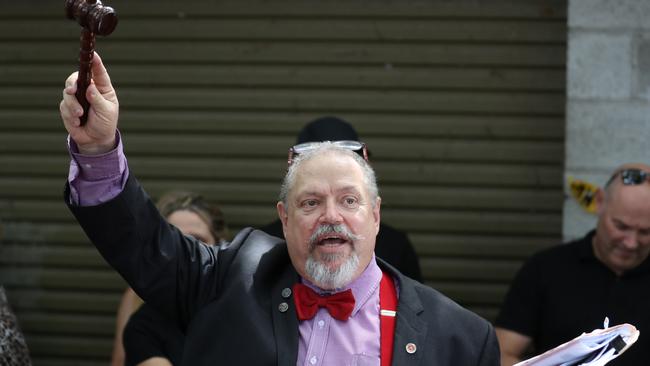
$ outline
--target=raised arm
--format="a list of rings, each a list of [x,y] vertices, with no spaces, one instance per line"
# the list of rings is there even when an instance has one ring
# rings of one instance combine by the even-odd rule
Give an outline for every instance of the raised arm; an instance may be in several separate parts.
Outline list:
[[[86,92],[90,106],[87,122],[82,127],[79,117],[84,113],[75,96],[77,72],[67,78],[60,107],[61,117],[71,139],[70,148],[72,158],[65,199],[66,203],[88,237],[108,263],[119,272],[141,298],[181,325],[186,325],[197,310],[215,297],[220,287],[217,260],[217,249],[200,244],[194,238],[186,237],[162,217],[149,197],[134,177],[129,174],[117,130],[119,108],[115,91],[100,57],[95,53],[93,68],[93,79]]]
[[[60,104],[60,113],[65,127],[71,138],[76,144],[80,153],[88,155],[97,155],[105,153],[115,148],[116,144],[116,134],[119,111],[119,105],[117,97],[109,76],[99,56],[96,52],[93,59],[92,70],[93,78],[86,92],[86,97],[90,105],[87,124],[80,126],[80,118],[83,114],[82,106],[75,97],[77,76],[76,71],[67,78],[63,92],[63,98]]]

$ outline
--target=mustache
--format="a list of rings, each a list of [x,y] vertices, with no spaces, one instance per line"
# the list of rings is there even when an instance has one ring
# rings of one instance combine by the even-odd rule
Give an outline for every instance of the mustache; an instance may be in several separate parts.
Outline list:
[[[348,227],[344,224],[321,224],[314,232],[309,239],[309,248],[312,249],[315,247],[319,240],[319,238],[328,234],[336,234],[341,237],[353,243],[363,238],[362,236],[352,233]]]

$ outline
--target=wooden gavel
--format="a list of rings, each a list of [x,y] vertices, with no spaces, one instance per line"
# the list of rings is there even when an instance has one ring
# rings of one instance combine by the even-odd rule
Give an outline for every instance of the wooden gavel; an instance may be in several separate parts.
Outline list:
[[[88,117],[89,103],[86,98],[86,92],[89,84],[92,78],[91,68],[95,45],[95,34],[106,36],[113,32],[117,24],[117,16],[113,8],[103,5],[100,0],[65,0],[65,6],[66,14],[69,19],[77,21],[82,27],[80,40],[79,63],[79,68],[77,84],[76,98],[82,106],[84,111],[83,116],[79,119],[82,125],[86,123]]]

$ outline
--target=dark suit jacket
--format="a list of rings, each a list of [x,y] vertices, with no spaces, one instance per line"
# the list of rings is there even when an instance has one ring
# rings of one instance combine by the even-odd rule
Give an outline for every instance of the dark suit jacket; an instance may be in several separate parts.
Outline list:
[[[375,251],[376,256],[380,258],[397,269],[403,274],[422,283],[422,277],[418,259],[414,249],[407,235],[403,232],[381,222],[379,231],[376,238]],[[260,228],[260,229],[270,235],[284,238],[281,221],[278,219]]]
[[[194,366],[207,365],[296,365],[298,342],[298,323],[292,299],[282,297],[282,290],[291,287],[299,278],[290,261],[284,241],[253,229],[244,229],[227,245],[221,248],[209,247],[183,235],[160,216],[155,207],[134,178],[130,177],[122,193],[109,202],[93,207],[69,206],[89,237],[104,257],[129,283],[140,296],[187,332],[186,345],[182,364]],[[448,366],[499,365],[498,345],[491,324],[473,313],[464,309],[436,291],[404,276],[380,259],[378,264],[398,281],[399,295],[394,344],[393,366],[424,365]],[[408,343],[416,344],[417,351],[409,354],[405,348]]]

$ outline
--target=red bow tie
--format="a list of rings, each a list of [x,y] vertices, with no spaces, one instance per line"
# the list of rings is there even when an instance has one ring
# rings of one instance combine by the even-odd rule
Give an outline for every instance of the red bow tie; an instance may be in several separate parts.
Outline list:
[[[333,318],[344,321],[348,319],[354,309],[355,301],[351,289],[328,296],[322,296],[318,294],[306,285],[297,282],[293,287],[294,296],[294,300],[298,317],[301,321],[313,318],[317,312],[319,307],[325,307]]]

